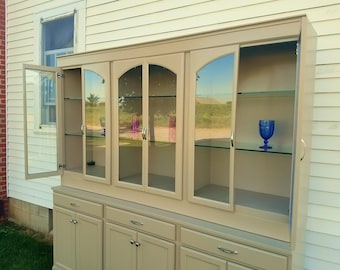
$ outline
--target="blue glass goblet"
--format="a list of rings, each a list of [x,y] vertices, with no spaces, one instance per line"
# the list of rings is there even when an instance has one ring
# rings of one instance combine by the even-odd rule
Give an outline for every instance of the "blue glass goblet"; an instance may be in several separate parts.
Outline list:
[[[259,120],[259,132],[261,136],[264,140],[264,145],[263,145],[259,147],[265,150],[273,148],[272,147],[268,145],[268,140],[272,137],[274,132],[275,122],[274,120]]]

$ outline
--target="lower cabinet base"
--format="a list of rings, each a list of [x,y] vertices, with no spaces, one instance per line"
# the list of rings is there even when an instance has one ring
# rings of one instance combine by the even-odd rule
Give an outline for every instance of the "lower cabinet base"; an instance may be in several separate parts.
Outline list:
[[[167,211],[101,195],[62,186],[54,189],[54,265],[52,270],[102,270],[148,270],[152,269],[163,270],[290,270],[290,247],[288,243],[219,225]]]

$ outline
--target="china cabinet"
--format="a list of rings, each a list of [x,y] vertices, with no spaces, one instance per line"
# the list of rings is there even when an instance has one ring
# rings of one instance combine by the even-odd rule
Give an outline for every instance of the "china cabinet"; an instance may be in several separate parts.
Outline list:
[[[58,58],[58,75],[53,76],[53,69],[39,71],[38,67],[26,66],[26,150],[35,158],[37,138],[44,130],[38,132],[32,102],[32,95],[43,91],[58,90],[57,112],[58,154],[50,171],[61,174],[61,187],[54,189],[55,194],[61,194],[97,203],[105,209],[105,215],[95,217],[104,224],[105,238],[103,244],[105,268],[144,269],[150,268],[171,269],[274,269],[290,270],[296,235],[304,216],[304,199],[310,142],[311,95],[313,88],[315,40],[312,29],[305,16],[154,42],[66,56]],[[58,231],[62,230],[62,219],[78,220],[78,212],[62,205],[56,199],[54,217]],[[26,165],[29,177],[48,175],[31,159]],[[164,265],[156,260],[145,260],[152,254],[158,254],[160,258],[166,258]],[[265,126],[260,133],[259,123],[271,123],[271,130]],[[64,244],[56,235],[57,250]],[[120,249],[125,250],[126,258],[117,254]],[[131,202],[135,207],[127,207]]]

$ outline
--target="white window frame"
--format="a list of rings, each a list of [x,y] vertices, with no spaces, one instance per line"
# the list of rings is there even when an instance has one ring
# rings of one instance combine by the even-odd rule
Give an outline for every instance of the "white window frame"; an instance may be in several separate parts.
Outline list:
[[[85,52],[85,1],[80,2],[62,6],[53,7],[49,7],[49,9],[40,12],[35,15],[34,24],[34,45],[33,60],[32,64],[38,65],[42,65],[43,61],[42,42],[43,35],[42,30],[42,22],[45,22],[53,20],[72,15],[74,15],[74,38],[73,53]],[[35,123],[35,128],[36,132],[41,133],[48,133],[55,132],[55,125],[40,125],[41,121],[41,107],[37,107],[35,115],[38,116],[37,120]],[[40,99],[42,97],[37,97]]]

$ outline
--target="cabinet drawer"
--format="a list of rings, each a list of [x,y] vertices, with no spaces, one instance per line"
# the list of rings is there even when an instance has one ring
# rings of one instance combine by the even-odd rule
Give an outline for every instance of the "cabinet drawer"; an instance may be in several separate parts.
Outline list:
[[[175,225],[165,222],[133,213],[126,211],[110,207],[106,207],[105,214],[105,218],[110,221],[132,227],[140,231],[146,232],[166,238],[171,240],[175,240]]]
[[[99,218],[103,217],[103,206],[100,204],[68,196],[58,194],[54,194],[54,204],[65,208],[86,214],[96,217],[100,217]]]
[[[201,250],[213,255],[240,262],[240,263],[249,265],[263,269],[268,270],[287,270],[287,257],[273,253],[251,247],[222,239],[201,233],[184,228],[181,228],[181,242],[185,245]]]

